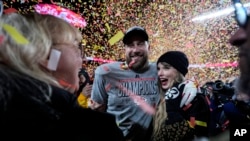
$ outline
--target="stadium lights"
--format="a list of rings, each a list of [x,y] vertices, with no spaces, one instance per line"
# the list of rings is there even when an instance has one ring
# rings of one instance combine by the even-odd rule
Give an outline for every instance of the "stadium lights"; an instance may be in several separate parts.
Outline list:
[[[209,12],[198,16],[192,19],[191,21],[194,22],[200,22],[205,20],[219,17],[231,14],[233,11],[234,13],[234,7],[232,6],[230,7],[228,7],[224,9],[216,11]],[[250,3],[246,3],[245,5],[244,3],[244,7],[250,7]]]

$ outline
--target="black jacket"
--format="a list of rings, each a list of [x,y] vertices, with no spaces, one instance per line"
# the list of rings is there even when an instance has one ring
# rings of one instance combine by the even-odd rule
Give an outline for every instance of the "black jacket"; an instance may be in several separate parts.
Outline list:
[[[60,88],[54,87],[52,85],[52,94],[50,102],[43,96],[42,92],[48,93],[48,86],[42,82],[31,78],[23,74],[20,74],[0,64],[0,129],[1,127],[0,136],[1,140],[13,140],[15,139],[29,141],[33,140],[38,141],[62,140],[75,141],[96,141],[100,140],[117,141],[123,140],[123,135],[119,128],[117,127],[114,116],[106,113],[102,113],[88,109],[84,109],[79,106],[74,95]],[[38,83],[39,87],[35,87]]]
[[[175,84],[174,87],[176,87],[176,89],[172,88],[173,97],[177,98],[169,99],[166,102],[166,107],[168,115],[168,119],[165,124],[174,124],[175,122],[179,122],[183,120],[186,120],[190,122],[195,122],[194,125],[194,135],[198,137],[207,137],[208,135],[208,127],[210,119],[210,111],[208,101],[206,100],[206,96],[203,94],[197,93],[196,97],[194,98],[190,104],[192,106],[188,107],[180,108],[179,106],[182,99],[182,95],[185,85],[183,85],[179,87],[179,84]],[[174,94],[178,94],[178,96],[174,96]],[[193,119],[192,121],[190,120]]]

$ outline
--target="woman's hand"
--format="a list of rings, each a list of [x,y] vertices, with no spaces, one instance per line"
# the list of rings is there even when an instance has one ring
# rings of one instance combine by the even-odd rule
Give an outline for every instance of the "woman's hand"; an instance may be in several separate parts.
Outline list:
[[[198,90],[198,89],[193,81],[187,80],[183,82],[178,86],[181,87],[183,85],[185,85],[183,90],[181,103],[180,104],[180,108],[181,108],[186,105],[190,104],[197,94]]]

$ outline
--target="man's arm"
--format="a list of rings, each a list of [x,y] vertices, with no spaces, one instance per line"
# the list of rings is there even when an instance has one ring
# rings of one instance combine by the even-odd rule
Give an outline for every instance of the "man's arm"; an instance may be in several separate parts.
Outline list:
[[[91,97],[89,101],[88,102],[88,107],[94,110],[105,112],[107,108],[108,95],[105,88],[106,83],[105,79],[104,75],[105,77],[103,66],[99,66],[95,71],[95,77],[93,83],[91,94]]]

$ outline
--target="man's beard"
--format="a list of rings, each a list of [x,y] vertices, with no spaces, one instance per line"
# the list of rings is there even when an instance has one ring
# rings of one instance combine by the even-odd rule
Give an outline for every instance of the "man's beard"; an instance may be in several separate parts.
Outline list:
[[[135,71],[139,71],[145,69],[143,68],[147,66],[146,65],[148,62],[148,57],[147,56],[143,56],[143,58],[140,58],[142,59],[138,61],[133,63],[131,66],[129,64],[130,63],[133,61],[129,58],[126,59],[128,64],[130,66],[129,68]]]

